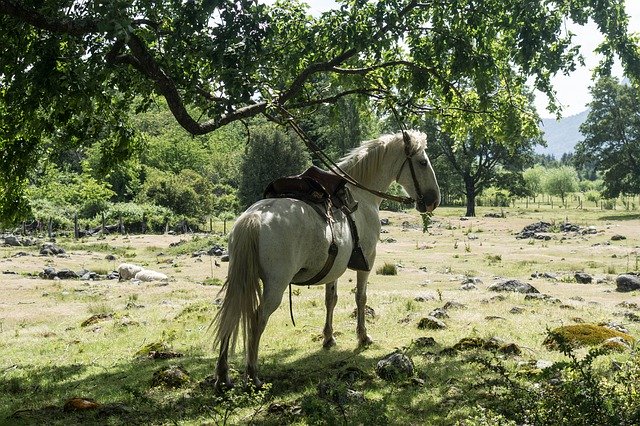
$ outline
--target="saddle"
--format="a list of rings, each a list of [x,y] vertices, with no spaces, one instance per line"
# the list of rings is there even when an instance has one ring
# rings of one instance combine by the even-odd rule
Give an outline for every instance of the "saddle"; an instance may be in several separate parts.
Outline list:
[[[297,199],[311,203],[324,205],[328,203],[332,206],[339,209],[346,207],[352,212],[357,208],[357,203],[353,202],[352,197],[349,201],[350,194],[346,186],[347,181],[342,177],[331,172],[324,171],[314,165],[301,174],[279,178],[271,182],[264,191],[263,198],[292,198]],[[330,213],[330,210],[325,210],[326,213]]]
[[[331,227],[332,240],[327,261],[322,269],[317,275],[302,283],[294,284],[307,285],[317,283],[329,272],[337,255],[337,245],[333,236],[333,210],[337,209],[343,212],[348,221],[354,245],[348,265],[349,269],[369,271],[370,268],[359,243],[359,238],[352,214],[357,208],[357,202],[353,199],[349,190],[346,185],[347,181],[341,176],[322,170],[314,165],[301,174],[276,179],[267,186],[263,194],[264,198],[294,198],[305,202],[317,211]]]

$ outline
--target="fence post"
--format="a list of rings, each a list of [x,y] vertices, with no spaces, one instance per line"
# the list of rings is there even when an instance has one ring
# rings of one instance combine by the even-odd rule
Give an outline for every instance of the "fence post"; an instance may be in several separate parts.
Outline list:
[[[105,217],[104,212],[101,212],[102,226],[102,233],[104,236],[105,232],[105,227],[106,229],[105,221]]]
[[[52,219],[50,216],[48,223],[48,237],[49,239],[52,238]]]
[[[146,219],[146,213],[143,213],[142,219],[141,230],[144,235],[146,232],[146,226],[147,228]]]
[[[78,221],[77,213],[78,212],[74,213],[74,238],[77,239],[79,238],[79,234]]]
[[[124,235],[125,231],[122,218],[122,216],[120,213],[119,218],[119,229],[121,234]]]

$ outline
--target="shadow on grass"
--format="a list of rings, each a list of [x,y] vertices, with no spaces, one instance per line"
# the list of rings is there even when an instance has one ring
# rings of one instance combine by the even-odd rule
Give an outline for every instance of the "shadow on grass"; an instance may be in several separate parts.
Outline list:
[[[611,215],[601,216],[597,219],[606,221],[608,220],[611,221],[617,221],[636,220],[640,219],[640,213],[625,212],[621,212],[614,215]]]
[[[95,372],[95,367],[79,365],[36,367],[20,366],[21,375],[6,379],[7,373],[0,374],[0,418],[0,424],[50,424],[54,425],[95,424],[161,424],[187,422],[199,424],[233,424],[237,422],[259,424],[286,424],[301,421],[301,415],[309,423],[337,424],[350,423],[401,424],[414,423],[418,418],[436,424],[449,415],[449,410],[460,402],[460,394],[473,398],[463,390],[468,377],[473,375],[468,364],[456,358],[434,361],[433,355],[415,353],[418,380],[414,379],[397,382],[384,382],[375,375],[376,359],[365,351],[342,350],[318,351],[285,364],[280,361],[295,354],[295,348],[261,357],[261,379],[270,384],[264,392],[251,392],[242,387],[239,371],[232,371],[237,387],[223,395],[216,394],[211,385],[215,359],[195,355],[169,360],[142,360],[136,359]],[[152,386],[153,373],[170,365],[180,365],[190,374],[191,382],[179,389]],[[63,409],[65,402],[74,397],[93,398],[101,405],[96,410],[68,411]],[[342,388],[361,393],[362,397],[352,401],[334,389]],[[232,359],[231,368],[244,369],[241,354]],[[344,379],[354,372],[358,373],[350,379]]]

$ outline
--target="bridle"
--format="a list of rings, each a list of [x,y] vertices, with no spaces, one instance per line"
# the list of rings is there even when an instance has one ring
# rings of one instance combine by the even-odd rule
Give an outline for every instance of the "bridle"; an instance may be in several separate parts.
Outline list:
[[[420,184],[417,177],[412,157],[419,151],[412,152],[411,140],[407,132],[404,128],[404,125],[402,125],[402,132],[404,144],[405,158],[396,177],[397,182],[403,170],[404,166],[408,163],[411,176],[414,186],[415,191],[417,195],[417,199],[411,201],[415,201],[419,206],[424,206],[424,196],[421,190]]]
[[[405,159],[396,177],[397,181],[406,163],[408,162],[417,198],[399,196],[379,191],[366,187],[351,176],[338,165],[321,150],[310,138],[299,125],[295,120],[292,114],[280,105],[276,106],[286,119],[286,122],[302,140],[316,158],[317,158],[333,173],[344,178],[348,183],[379,197],[405,204],[413,204],[417,202],[419,206],[424,204],[424,198],[422,194],[413,163],[412,158],[417,152],[412,152],[412,147],[411,140],[407,132],[403,123],[399,121],[401,123],[404,145]],[[393,110],[394,114],[397,117],[395,110]]]

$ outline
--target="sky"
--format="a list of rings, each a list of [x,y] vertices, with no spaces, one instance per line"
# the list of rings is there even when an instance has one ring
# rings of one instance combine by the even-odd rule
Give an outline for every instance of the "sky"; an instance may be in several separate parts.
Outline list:
[[[568,76],[562,75],[555,76],[552,80],[553,85],[557,93],[557,98],[563,108],[563,117],[575,115],[587,109],[587,104],[591,98],[589,92],[592,71],[599,61],[598,57],[593,51],[603,39],[595,24],[591,22],[583,27],[572,24],[567,27],[575,34],[574,43],[581,46],[581,52],[585,59],[585,66],[578,68]],[[633,32],[640,32],[640,0],[624,0],[627,13],[630,17],[629,29]],[[312,14],[319,14],[338,5],[332,0],[307,0]],[[541,118],[556,117],[546,111],[547,99],[544,94],[536,91],[536,106]],[[622,68],[618,62],[611,71],[617,78],[622,78]]]

